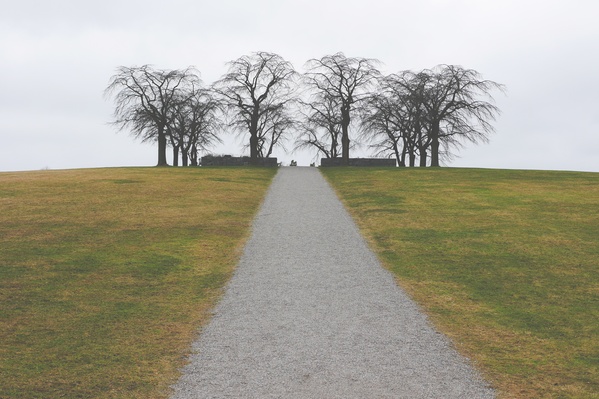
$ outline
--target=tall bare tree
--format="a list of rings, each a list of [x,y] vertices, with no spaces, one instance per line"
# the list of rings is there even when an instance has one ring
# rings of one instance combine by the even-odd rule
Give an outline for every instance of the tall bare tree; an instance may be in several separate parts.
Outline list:
[[[494,132],[494,128],[491,122],[495,120],[500,111],[494,104],[491,92],[495,90],[503,91],[505,86],[489,80],[483,80],[481,76],[477,71],[453,65],[440,65],[431,70],[420,72],[430,76],[429,84],[426,90],[426,98],[424,102],[430,127],[429,135],[431,142],[431,166],[439,167],[440,148],[443,143],[446,147],[457,144],[462,139],[472,142],[487,142],[490,133]]]
[[[370,91],[380,74],[376,67],[378,61],[371,59],[346,57],[342,52],[325,56],[320,59],[312,59],[307,62],[307,71],[304,76],[306,84],[310,87],[316,99],[333,99],[338,107],[335,118],[340,121],[342,154],[342,161],[344,165],[349,165],[350,139],[349,129],[353,118],[356,105],[362,101],[370,95]]]
[[[285,103],[281,103],[276,106],[265,106],[266,111],[258,126],[258,156],[266,158],[270,157],[277,146],[285,149],[285,143],[295,128],[297,122],[292,115],[292,102]]]
[[[408,120],[405,116],[405,108],[399,106],[388,93],[382,93],[371,96],[361,109],[362,114],[361,121],[363,136],[372,143],[370,147],[376,149],[376,156],[395,156],[397,162],[399,166],[405,166],[410,144],[409,135]]]
[[[184,70],[159,70],[147,65],[140,67],[119,67],[116,74],[112,76],[108,86],[104,92],[107,97],[113,96],[116,104],[113,123],[121,130],[128,128],[131,129],[132,134],[144,141],[158,141],[158,166],[167,165],[166,154],[168,126],[171,115],[171,111],[178,98],[198,85],[199,79],[195,69],[190,67]]]
[[[177,148],[181,150],[182,165],[187,167],[190,162],[192,166],[198,166],[198,151],[205,151],[211,146],[222,141],[218,136],[218,131],[220,127],[220,122],[216,115],[219,108],[218,102],[213,98],[212,93],[208,90],[196,88],[193,92],[181,98],[172,109],[172,117],[169,126],[170,137],[172,142],[173,148]],[[179,155],[175,150],[174,159]],[[174,165],[177,166],[174,160]]]
[[[363,127],[375,146],[383,153],[393,150],[400,165],[405,164],[405,155],[409,156],[410,166],[414,166],[417,155],[421,166],[426,166],[430,154],[430,166],[439,166],[442,158],[450,159],[453,155],[452,149],[461,146],[464,140],[472,142],[487,141],[490,133],[494,130],[491,124],[500,110],[492,103],[491,90],[496,89],[503,90],[503,86],[492,81],[482,80],[477,71],[464,69],[458,66],[442,65],[433,69],[417,72],[405,71],[381,79],[378,94],[372,97],[364,109],[365,113]],[[403,145],[400,157],[399,152],[400,137]]]
[[[277,54],[265,52],[259,52],[244,56],[228,63],[229,70],[221,79],[214,84],[214,89],[220,96],[223,104],[230,118],[230,126],[239,131],[249,133],[250,158],[252,163],[257,163],[257,159],[265,152],[260,150],[266,148],[261,143],[260,128],[263,133],[266,126],[273,126],[274,121],[269,119],[281,117],[281,112],[277,111],[293,100],[296,73],[292,65]],[[263,139],[269,135],[263,135]]]
[[[339,112],[340,108],[334,99],[325,95],[313,95],[311,101],[301,103],[301,122],[298,127],[299,134],[295,142],[295,150],[303,149],[316,150],[317,155],[320,154],[327,158],[338,158],[341,154],[341,118]]]
[[[373,143],[371,146],[379,150],[378,155],[386,155],[391,152],[395,156],[399,166],[415,166],[416,158],[419,154],[420,166],[426,166],[427,160],[427,153],[430,142],[427,134],[426,111],[424,107],[424,89],[426,81],[421,74],[414,74],[408,70],[397,74],[393,74],[380,79],[380,83],[376,94],[369,98],[362,110],[365,114],[362,118],[363,135],[370,139]]]

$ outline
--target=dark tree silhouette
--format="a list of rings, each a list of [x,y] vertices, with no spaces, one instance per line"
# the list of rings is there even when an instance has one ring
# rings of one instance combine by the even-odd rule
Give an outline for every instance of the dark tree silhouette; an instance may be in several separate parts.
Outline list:
[[[415,156],[419,156],[420,166],[426,166],[429,154],[431,166],[440,166],[440,159],[453,157],[452,149],[461,145],[462,139],[473,142],[486,141],[493,130],[492,122],[500,111],[492,102],[490,92],[494,89],[503,90],[503,86],[492,81],[482,80],[477,71],[464,69],[458,66],[441,65],[433,69],[419,72],[405,71],[381,79],[378,93],[371,97],[363,109],[363,129],[381,155],[393,152],[400,166],[404,166],[408,155],[410,166],[415,166]]]
[[[299,125],[298,130],[299,134],[296,140],[294,150],[306,149],[316,149],[317,155],[321,154],[327,158],[335,158],[340,156],[341,152],[341,119],[339,113],[340,106],[336,103],[335,99],[322,94],[320,96],[314,95],[312,101],[301,103],[302,107],[302,121]]]
[[[249,145],[251,162],[256,164],[258,158],[266,154],[270,154],[269,148],[276,146],[279,142],[281,130],[279,129],[287,123],[280,122],[287,119],[285,109],[293,99],[296,73],[292,65],[277,54],[265,52],[258,52],[248,56],[244,56],[228,63],[229,71],[218,81],[214,85],[214,89],[219,95],[226,111],[230,118],[229,126],[241,132],[250,132]],[[270,139],[276,142],[265,143]]]
[[[376,149],[375,156],[388,156],[392,154],[396,159],[399,166],[406,166],[406,156],[410,149],[409,144],[411,144],[409,133],[408,120],[405,116],[405,109],[393,101],[389,94],[385,93],[371,96],[361,109],[362,115],[362,126],[363,136],[372,142],[370,147]]]
[[[313,101],[322,103],[331,100],[338,107],[332,120],[340,122],[342,155],[343,165],[349,165],[350,138],[349,129],[353,118],[356,105],[362,101],[370,95],[370,89],[375,83],[380,74],[376,66],[379,61],[363,58],[348,58],[342,53],[324,56],[320,59],[312,59],[307,62],[307,71],[303,78],[313,94]]]
[[[292,102],[286,102],[275,105],[267,105],[265,108],[266,110],[261,119],[258,128],[258,157],[263,157],[267,158],[271,156],[275,147],[280,147],[285,148],[284,145],[297,123],[291,112]]]
[[[106,96],[114,96],[116,105],[114,113],[114,124],[121,130],[129,128],[134,135],[144,141],[158,141],[158,166],[167,165],[166,154],[168,126],[172,113],[172,109],[177,100],[192,90],[199,82],[199,78],[195,70],[191,67],[184,70],[159,70],[146,65],[140,67],[119,67],[116,74],[111,79],[105,91]]]
[[[399,166],[415,166],[417,152],[420,158],[420,166],[426,166],[427,158],[427,150],[430,144],[427,132],[426,113],[423,102],[425,98],[424,93],[425,82],[421,79],[423,75],[407,71],[396,75],[395,74],[384,77],[380,82],[377,93],[370,97],[363,108],[362,124],[363,134],[372,142],[371,147],[378,149],[377,155],[387,155],[391,153],[395,156]]]
[[[174,151],[174,160],[178,159],[178,150],[181,150],[182,166],[188,166],[190,162],[192,166],[198,166],[198,151],[205,151],[211,146],[221,141],[217,133],[220,127],[220,122],[217,117],[216,114],[219,109],[219,104],[213,97],[210,91],[203,89],[196,89],[191,93],[181,98],[176,102],[172,110],[171,122],[169,124],[169,134]],[[178,164],[173,160],[174,166]]]
[[[505,86],[489,80],[482,80],[481,76],[477,71],[452,65],[440,65],[432,70],[421,72],[430,76],[429,85],[425,90],[425,99],[424,103],[430,129],[428,133],[431,143],[431,166],[436,167],[440,166],[439,160],[441,143],[447,148],[458,143],[461,138],[471,142],[488,142],[489,134],[495,131],[491,123],[501,111],[493,104],[492,90],[496,89],[503,91]]]

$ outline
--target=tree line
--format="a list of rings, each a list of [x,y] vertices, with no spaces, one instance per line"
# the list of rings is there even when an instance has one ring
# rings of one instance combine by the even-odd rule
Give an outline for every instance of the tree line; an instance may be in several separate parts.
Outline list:
[[[169,146],[173,152],[173,163],[176,167],[180,156],[183,166],[198,165],[198,155],[221,141],[219,137],[223,132],[234,131],[247,137],[245,149],[249,151],[251,162],[271,156],[274,150],[292,139],[294,149],[309,149],[324,157],[342,159],[342,164],[348,165],[351,151],[359,141],[368,145],[377,156],[395,157],[398,166],[440,166],[441,161],[451,159],[453,152],[466,142],[486,142],[494,130],[492,123],[500,112],[493,102],[492,91],[504,91],[503,85],[484,79],[477,71],[454,65],[441,65],[421,71],[404,71],[384,76],[379,69],[379,60],[346,56],[341,53],[308,60],[304,74],[298,73],[290,63],[275,53],[257,52],[227,63],[228,72],[210,86],[203,85],[197,70],[192,67],[182,70],[160,70],[147,65],[139,67],[119,67],[105,91],[105,96],[114,98],[115,106],[113,124],[120,130],[128,130],[140,140],[158,142],[158,166],[167,165],[166,153]]]

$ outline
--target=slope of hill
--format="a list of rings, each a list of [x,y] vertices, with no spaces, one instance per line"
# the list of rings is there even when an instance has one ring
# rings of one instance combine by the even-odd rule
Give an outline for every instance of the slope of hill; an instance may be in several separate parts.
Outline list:
[[[322,170],[352,213],[362,231],[387,267],[397,276],[398,282],[419,302],[441,330],[451,337],[459,349],[477,362],[487,376],[508,397],[529,398],[554,397],[599,398],[599,173],[458,169],[384,169],[334,168]]]
[[[276,169],[124,168],[0,173],[0,391],[1,398],[165,398],[183,362],[199,326],[207,320],[209,311],[236,264],[253,217]]]

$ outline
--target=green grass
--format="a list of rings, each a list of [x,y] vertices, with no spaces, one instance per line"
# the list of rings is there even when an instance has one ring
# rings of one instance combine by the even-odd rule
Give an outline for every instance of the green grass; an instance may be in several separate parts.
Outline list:
[[[599,398],[599,173],[457,169],[404,169],[322,168],[323,172],[339,193],[383,262],[397,277],[398,281],[423,307],[438,327],[452,338],[457,348],[472,359],[505,398]]]
[[[169,385],[175,382],[198,328],[209,318],[209,313],[235,266],[252,220],[276,169],[231,168],[121,168],[110,169],[0,173],[0,398],[163,398],[168,395]]]

